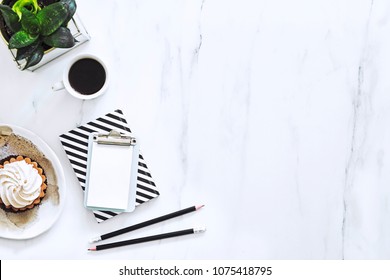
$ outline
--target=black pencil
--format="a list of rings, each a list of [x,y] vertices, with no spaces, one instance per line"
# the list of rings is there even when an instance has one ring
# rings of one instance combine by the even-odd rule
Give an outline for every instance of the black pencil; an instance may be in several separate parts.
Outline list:
[[[191,234],[204,232],[206,228],[192,228],[190,229],[180,230],[178,231],[166,233],[150,236],[133,239],[117,242],[99,245],[96,246],[88,249],[88,251],[96,251],[108,249],[113,248],[130,245],[147,242],[164,239],[181,236]]]
[[[171,213],[143,222],[127,227],[108,233],[102,235],[91,239],[90,242],[91,243],[97,242],[103,240],[122,234],[142,228],[147,226],[167,220],[173,218],[192,212],[196,211],[205,206],[203,205],[199,206],[192,206],[175,212]]]

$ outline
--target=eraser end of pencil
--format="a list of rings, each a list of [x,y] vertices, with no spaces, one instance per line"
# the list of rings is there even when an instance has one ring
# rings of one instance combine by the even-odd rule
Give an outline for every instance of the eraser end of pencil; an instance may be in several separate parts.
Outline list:
[[[200,226],[202,227],[197,227],[193,229],[194,233],[202,233],[206,231],[206,227],[204,226]]]
[[[88,248],[88,251],[96,251],[96,247],[92,247],[94,248]]]
[[[93,237],[95,238],[91,238],[89,241],[89,243],[94,243],[102,240],[101,237]]]

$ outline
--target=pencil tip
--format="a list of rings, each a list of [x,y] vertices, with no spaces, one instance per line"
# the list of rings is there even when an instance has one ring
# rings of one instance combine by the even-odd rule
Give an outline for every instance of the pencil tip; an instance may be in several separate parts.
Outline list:
[[[197,210],[198,210],[204,207],[206,205],[199,205],[201,206],[197,206],[196,209]]]

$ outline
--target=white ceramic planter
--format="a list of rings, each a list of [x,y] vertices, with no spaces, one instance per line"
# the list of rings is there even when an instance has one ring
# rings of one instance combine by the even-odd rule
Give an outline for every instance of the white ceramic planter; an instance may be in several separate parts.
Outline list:
[[[76,40],[76,44],[71,48],[53,48],[46,50],[42,59],[39,63],[34,66],[32,66],[25,70],[33,71],[43,66],[52,61],[56,58],[68,52],[86,42],[90,40],[90,37],[82,22],[76,13],[70,21],[68,26],[73,36]],[[20,60],[16,60],[16,49],[9,49],[10,53],[18,68],[22,70],[27,62],[26,59]],[[8,48],[8,44],[6,42],[5,46]]]

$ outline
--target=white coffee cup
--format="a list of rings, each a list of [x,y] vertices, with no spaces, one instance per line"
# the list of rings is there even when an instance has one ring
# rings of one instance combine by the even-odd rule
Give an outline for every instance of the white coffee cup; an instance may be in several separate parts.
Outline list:
[[[88,99],[92,99],[100,96],[106,92],[109,84],[109,73],[106,64],[97,56],[89,54],[81,54],[73,58],[67,65],[63,73],[63,79],[52,86],[53,91],[58,91],[64,89],[74,97],[85,100]]]

